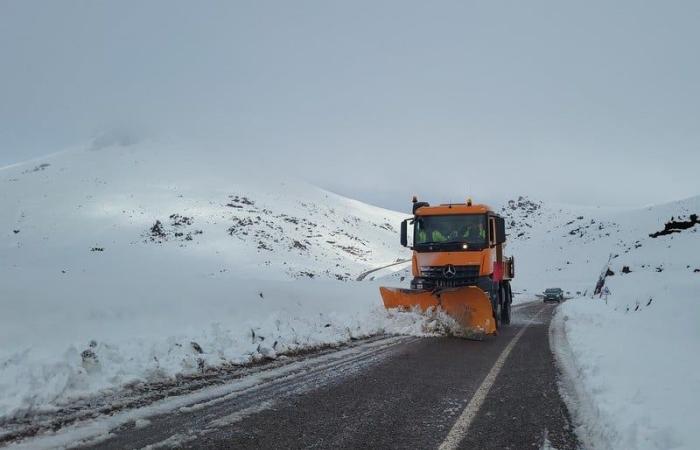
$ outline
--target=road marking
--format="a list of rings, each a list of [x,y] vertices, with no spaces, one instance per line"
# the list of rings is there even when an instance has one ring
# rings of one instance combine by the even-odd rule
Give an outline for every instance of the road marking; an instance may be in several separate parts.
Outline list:
[[[277,403],[273,400],[267,400],[227,415],[213,420],[208,423],[207,427],[211,427],[220,428],[229,426],[242,421],[247,417],[261,412],[271,408]]]
[[[475,418],[495,381],[510,353],[526,330],[546,307],[542,307],[524,326],[511,340],[504,349],[462,413],[453,426],[445,439],[439,447],[439,450],[452,450],[457,449],[459,444],[466,435],[473,419]]]
[[[371,269],[360,274],[356,279],[356,281],[362,281],[370,274],[389,267],[395,266],[401,264],[407,263],[411,261],[410,259],[404,259],[406,260],[401,260],[390,264],[375,268]]]

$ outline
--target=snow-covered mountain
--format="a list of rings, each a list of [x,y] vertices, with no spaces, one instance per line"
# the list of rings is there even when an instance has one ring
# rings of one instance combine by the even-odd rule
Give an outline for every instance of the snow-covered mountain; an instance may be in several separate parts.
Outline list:
[[[0,354],[0,417],[28,408],[49,407],[70,398],[134,381],[191,372],[229,362],[244,362],[297,349],[335,343],[384,331],[388,327],[415,327],[416,323],[387,322],[376,284],[352,282],[363,271],[405,257],[406,250],[400,246],[396,227],[404,215],[339,196],[294,179],[293,174],[271,174],[263,167],[242,167],[226,152],[198,155],[191,147],[146,143],[70,151],[0,170]]]
[[[538,292],[547,287],[561,287],[575,298],[559,308],[553,327],[552,344],[565,375],[566,396],[585,448],[692,449],[697,447],[697,404],[700,399],[700,379],[695,355],[700,347],[700,250],[700,196],[670,203],[634,209],[613,209],[550,205],[524,198],[508,202],[501,211],[511,222],[509,251],[516,256],[516,289]],[[593,295],[597,283],[603,276],[607,295]]]
[[[166,378],[228,364],[244,363],[304,348],[338,344],[353,338],[385,332],[421,334],[435,325],[428,319],[412,314],[397,315],[383,311],[377,285],[405,283],[410,276],[402,265],[375,273],[364,282],[353,281],[360,273],[411,256],[398,242],[398,225],[405,215],[342,197],[294,179],[293,173],[269,173],[263,164],[245,168],[224,151],[199,155],[186,145],[130,143],[71,151],[0,169],[0,373],[0,420],[29,410],[50,410],[78,397],[136,382]],[[516,256],[515,300],[527,301],[547,287],[561,287],[574,299],[558,309],[552,343],[566,375],[577,382],[567,396],[584,441],[596,448],[691,448],[695,406],[700,386],[694,355],[700,345],[700,282],[699,197],[643,208],[622,209],[549,204],[523,196],[494,207],[507,218],[509,238],[507,253]],[[606,298],[590,298],[601,274],[610,292]]]
[[[499,212],[507,218],[509,239],[508,252],[515,255],[518,274],[515,283],[521,289],[537,292],[556,283],[573,295],[592,292],[601,270],[609,264],[617,270],[622,270],[624,257],[641,254],[640,249],[646,246],[653,248],[659,262],[669,259],[667,253],[657,246],[659,241],[649,235],[664,229],[665,222],[675,219],[687,218],[697,210],[700,202],[698,197],[662,205],[627,209],[548,204],[524,197],[506,202]],[[671,235],[671,243],[676,244]]]
[[[162,259],[197,260],[196,271],[202,275],[217,276],[230,271],[243,278],[281,279],[321,277],[346,280],[375,265],[392,262],[401,252],[395,227],[402,215],[342,197],[295,180],[293,176],[266,173],[264,168],[237,167],[235,159],[222,154],[217,158],[193,158],[188,152],[150,145],[135,145],[92,151],[68,152],[27,164],[13,166],[0,171],[0,206],[4,209],[0,221],[0,246],[3,250],[2,265],[18,272],[42,270],[45,277],[67,279],[77,272],[119,268],[127,261],[145,271]]]

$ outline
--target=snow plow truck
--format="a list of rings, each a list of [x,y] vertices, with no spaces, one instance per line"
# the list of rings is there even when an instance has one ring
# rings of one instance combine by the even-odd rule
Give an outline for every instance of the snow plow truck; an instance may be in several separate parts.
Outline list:
[[[472,203],[471,199],[459,204],[443,204],[432,206],[413,197],[413,217],[403,220],[400,228],[401,244],[412,249],[412,277],[410,289],[381,287],[380,292],[386,309],[419,309],[427,313],[442,310],[454,319],[462,329],[457,333],[468,338],[481,339],[486,335],[495,335],[502,325],[510,323],[512,296],[510,281],[514,276],[514,259],[503,256],[506,241],[505,220],[486,205]],[[412,241],[410,247],[408,241],[408,226],[412,226]]]

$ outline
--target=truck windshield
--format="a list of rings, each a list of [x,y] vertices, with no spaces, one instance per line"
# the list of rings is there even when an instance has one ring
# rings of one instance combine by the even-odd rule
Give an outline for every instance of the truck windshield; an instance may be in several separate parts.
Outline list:
[[[474,247],[482,247],[486,245],[487,241],[487,220],[486,215],[479,214],[463,215],[421,216],[416,218],[414,222],[414,243],[416,246],[425,245],[433,245],[445,243],[464,243]]]

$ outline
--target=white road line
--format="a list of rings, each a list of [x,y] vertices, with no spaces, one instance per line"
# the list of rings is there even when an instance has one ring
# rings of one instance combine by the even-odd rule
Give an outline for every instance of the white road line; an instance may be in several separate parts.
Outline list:
[[[546,307],[542,307],[511,340],[501,353],[491,369],[483,381],[462,413],[453,426],[445,439],[439,447],[439,450],[452,450],[457,449],[459,444],[466,435],[473,420],[476,416],[510,353],[526,330]]]
[[[242,421],[247,417],[264,411],[273,407],[277,403],[273,400],[267,400],[219,418],[211,421],[208,423],[207,428],[213,427],[217,428],[226,427]]]
[[[411,262],[411,259],[405,259],[390,264],[375,268],[366,271],[360,274],[356,279],[356,281],[363,281],[366,277],[372,273],[394,266],[406,263]]]

